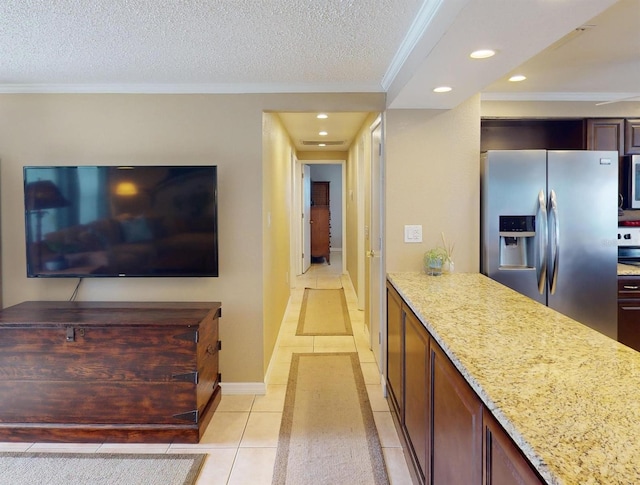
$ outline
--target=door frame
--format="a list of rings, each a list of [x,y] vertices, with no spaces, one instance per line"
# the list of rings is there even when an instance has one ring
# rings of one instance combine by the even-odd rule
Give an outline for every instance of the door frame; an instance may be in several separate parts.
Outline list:
[[[384,122],[383,115],[379,115],[370,126],[369,131],[370,154],[369,189],[369,209],[368,251],[375,250],[376,257],[365,256],[368,268],[367,274],[368,278],[367,299],[367,313],[369,320],[368,324],[370,335],[370,345],[376,359],[381,375],[386,375],[386,313],[385,284],[386,280],[385,263],[385,185],[385,169],[384,155],[385,151],[384,136]],[[376,157],[374,151],[374,132],[380,129],[379,154],[377,158],[378,166],[374,170],[374,161]],[[371,233],[374,219],[376,220],[379,232],[377,241],[373,240],[376,235]],[[378,314],[377,329],[372,324],[372,314]],[[372,271],[373,262],[380,266],[376,278],[376,272]],[[378,213],[372,210],[378,205]],[[385,379],[381,379],[383,386]],[[377,194],[377,200],[373,200]]]
[[[341,242],[342,250],[342,261],[341,274],[345,274],[347,265],[346,242],[346,160],[327,160],[323,159],[311,160],[301,160],[292,155],[293,171],[293,188],[292,192],[293,196],[291,216],[292,240],[292,246],[296,249],[291,252],[292,258],[291,265],[291,287],[295,287],[295,277],[301,275],[303,266],[302,261],[303,247],[302,234],[304,221],[301,216],[304,209],[302,182],[303,165],[341,165],[341,182],[342,202],[341,206],[342,218],[342,238]]]

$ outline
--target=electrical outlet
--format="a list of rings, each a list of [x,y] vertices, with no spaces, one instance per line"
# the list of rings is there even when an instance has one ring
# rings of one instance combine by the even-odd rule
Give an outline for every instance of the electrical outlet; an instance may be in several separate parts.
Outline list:
[[[422,225],[404,225],[404,243],[422,243]]]

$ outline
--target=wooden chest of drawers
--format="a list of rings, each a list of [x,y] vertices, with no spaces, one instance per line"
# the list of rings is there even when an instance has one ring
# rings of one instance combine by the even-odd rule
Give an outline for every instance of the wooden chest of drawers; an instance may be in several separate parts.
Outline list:
[[[163,442],[198,443],[220,400],[218,353],[220,348],[218,322],[221,312],[221,303],[26,302],[0,311],[0,441]]]

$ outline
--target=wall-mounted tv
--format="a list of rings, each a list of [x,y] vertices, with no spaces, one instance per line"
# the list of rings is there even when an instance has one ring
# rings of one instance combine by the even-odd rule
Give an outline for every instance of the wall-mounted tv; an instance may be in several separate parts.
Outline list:
[[[217,166],[24,166],[24,181],[27,269],[27,277],[218,277],[217,180]]]

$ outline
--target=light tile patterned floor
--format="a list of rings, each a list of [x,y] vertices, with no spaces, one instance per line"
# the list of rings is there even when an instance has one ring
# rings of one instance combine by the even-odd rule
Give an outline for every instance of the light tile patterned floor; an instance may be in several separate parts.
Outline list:
[[[224,395],[201,442],[197,444],[112,444],[0,443],[0,451],[84,452],[89,453],[208,453],[207,458],[196,485],[270,485],[273,471],[291,357],[294,352],[358,351],[359,356],[390,479],[392,485],[410,485],[411,481],[405,460],[387,403],[383,396],[377,363],[368,343],[369,337],[364,321],[364,312],[357,310],[357,299],[349,277],[341,274],[342,263],[339,251],[332,254],[332,264],[313,265],[309,271],[297,279],[282,325],[278,344],[271,367],[265,395]],[[317,288],[344,288],[353,330],[354,337],[312,337],[295,335],[304,287]]]

